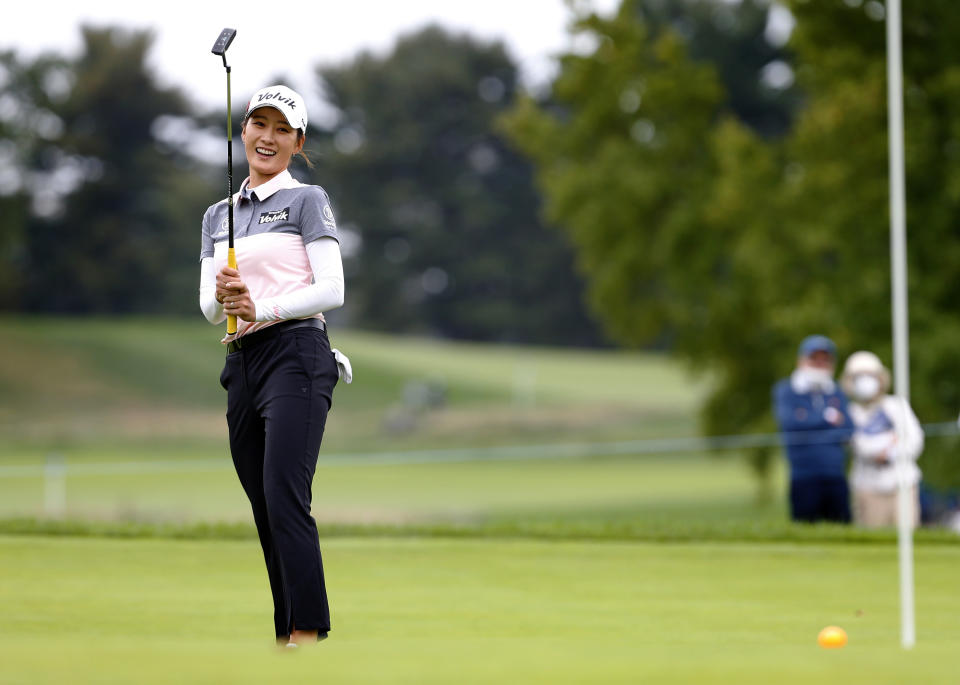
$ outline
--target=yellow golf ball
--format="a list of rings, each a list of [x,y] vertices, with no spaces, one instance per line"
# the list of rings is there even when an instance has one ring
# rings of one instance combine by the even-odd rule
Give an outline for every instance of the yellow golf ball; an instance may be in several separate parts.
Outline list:
[[[822,629],[818,636],[818,643],[821,647],[829,649],[840,648],[846,645],[848,639],[846,633],[842,628],[834,626],[829,626]]]

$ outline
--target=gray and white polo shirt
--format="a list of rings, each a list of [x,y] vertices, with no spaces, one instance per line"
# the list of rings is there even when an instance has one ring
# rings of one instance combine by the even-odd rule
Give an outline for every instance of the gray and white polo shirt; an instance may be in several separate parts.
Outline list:
[[[239,270],[253,300],[286,294],[312,284],[313,275],[305,247],[307,243],[322,237],[338,238],[335,219],[326,193],[320,186],[300,184],[286,169],[268,182],[251,190],[245,180],[234,197],[234,244]],[[202,244],[200,258],[213,257],[216,272],[227,264],[228,226],[228,203],[226,199],[206,209],[202,225]],[[240,321],[238,334],[242,335],[263,326],[263,322],[252,323]]]

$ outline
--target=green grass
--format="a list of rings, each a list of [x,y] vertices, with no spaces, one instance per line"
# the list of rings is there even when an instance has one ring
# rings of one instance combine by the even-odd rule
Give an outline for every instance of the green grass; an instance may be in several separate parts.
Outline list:
[[[750,518],[755,486],[740,459],[716,460],[700,455],[679,458],[553,459],[548,458],[507,460],[428,464],[374,464],[351,456],[359,453],[622,440],[693,433],[694,408],[702,389],[665,357],[650,354],[459,343],[349,331],[333,331],[333,341],[353,358],[356,381],[338,388],[320,459],[341,455],[334,463],[321,463],[316,478],[315,514],[322,522],[377,523],[498,520],[614,517],[630,520],[667,507],[667,516],[685,518],[701,516],[705,503],[738,518]],[[219,330],[200,320],[9,318],[0,319],[0,429],[0,517],[43,515],[43,465],[50,455],[63,456],[70,468],[66,482],[67,516],[87,519],[172,522],[249,520],[248,507],[234,476],[227,451],[223,392],[217,382],[223,355]],[[404,430],[386,428],[389,420],[402,410],[411,384],[432,383],[447,390],[443,407],[417,412],[406,406],[412,424]],[[131,465],[131,472],[83,471],[101,465]]]
[[[409,523],[518,521],[586,523],[660,521],[678,525],[710,520],[721,525],[734,522],[781,523],[786,520],[781,497],[762,507],[755,502],[756,485],[743,460],[696,456],[472,461],[448,463],[382,464],[348,460],[319,464],[314,482],[313,513],[321,523]],[[155,462],[127,464],[118,454],[119,467],[146,468],[146,472],[103,472],[114,465],[91,454],[68,462],[79,472],[65,477],[67,516],[74,518],[158,522],[249,521],[249,506],[222,446],[218,460],[204,461],[173,453]],[[44,515],[44,482],[40,469],[0,478],[0,517]],[[89,474],[79,471],[85,466],[97,469]]]
[[[255,542],[0,537],[0,680],[5,683],[249,683],[310,681],[336,683],[772,683],[947,683],[954,677],[960,598],[953,589],[960,552],[956,547],[922,547],[917,550],[918,646],[910,653],[899,649],[895,551],[891,546],[603,543],[490,540],[341,538],[323,541],[334,625],[329,641],[292,655],[272,648],[271,607],[259,550]],[[816,646],[816,633],[828,623],[845,627],[851,640],[843,650],[827,651]]]
[[[758,501],[756,481],[739,454],[624,455],[598,458],[550,458],[549,450],[524,461],[522,445],[597,442],[694,433],[694,406],[704,387],[690,381],[674,364],[659,355],[459,343],[335,330],[334,341],[354,357],[357,383],[338,387],[315,481],[314,513],[323,526],[408,526],[417,532],[441,525],[561,536],[566,529],[587,537],[612,535],[633,539],[797,539],[786,520],[782,463],[773,470],[769,500]],[[0,518],[45,516],[43,464],[51,453],[67,459],[66,517],[86,521],[176,525],[249,523],[249,507],[237,483],[227,450],[222,392],[216,382],[223,355],[216,329],[199,320],[3,318],[0,350],[0,416]],[[425,412],[407,433],[385,431],[382,420],[401,403],[408,382],[439,382],[450,391],[444,408]],[[471,459],[460,463],[380,463],[357,455],[364,452],[478,448],[517,445],[494,460]]]
[[[693,429],[693,414],[704,387],[688,378],[676,364],[659,355],[461,343],[335,329],[331,342],[352,357],[356,382],[338,387],[325,444],[336,451],[578,439],[607,439],[689,434]],[[152,445],[223,443],[225,396],[218,383],[224,351],[218,340],[222,332],[199,318],[191,320],[26,318],[0,317],[0,426],[6,439],[0,446],[0,460],[42,450],[105,449],[141,449],[148,454]],[[444,408],[419,412],[406,398],[414,387],[427,383],[444,390]],[[406,430],[387,428],[401,413],[410,423]]]
[[[533,519],[526,517],[469,522],[444,521],[416,523],[320,523],[318,527],[321,538],[365,537],[390,538],[430,538],[568,541],[605,541],[671,543],[710,542],[815,544],[820,545],[897,545],[897,535],[894,529],[867,529],[835,524],[797,525],[784,520],[709,520],[689,521],[654,517],[617,520],[556,518]],[[258,536],[251,522],[192,522],[186,523],[115,520],[66,519],[15,517],[0,519],[0,535],[16,535],[62,537],[100,537],[130,539],[152,538],[186,540],[253,540]],[[957,534],[942,528],[923,528],[914,532],[914,541],[916,545],[957,547]]]
[[[751,503],[754,484],[743,462],[735,459],[719,461],[704,457],[673,458],[665,457],[513,461],[480,461],[409,464],[320,463],[314,482],[314,513],[320,520],[400,521],[444,518],[467,519],[493,515],[529,514],[567,510],[587,514],[599,510],[703,508],[698,503],[711,502],[719,506],[732,501]],[[102,518],[125,513],[149,519],[235,519],[248,517],[248,506],[227,455],[221,453],[219,462],[201,462],[210,465],[205,470],[191,471],[197,460],[171,457],[149,465],[159,470],[142,473],[100,473],[68,475],[66,483],[68,513]],[[41,513],[44,493],[42,476],[7,476],[0,480],[0,516]],[[84,461],[70,462],[82,468]]]
[[[658,409],[688,411],[702,389],[662,356],[643,353],[464,343],[345,330],[333,330],[330,341],[354,359],[357,384],[346,391],[343,403],[384,406],[399,399],[408,380],[433,381],[447,387],[451,403],[478,404],[510,401],[552,404],[616,404],[641,408],[655,400]],[[4,362],[0,370],[0,387],[19,396],[17,404],[60,400],[52,391],[65,388],[69,399],[96,396],[105,389],[118,393],[116,405],[133,398],[151,402],[219,406],[223,398],[216,379],[223,362],[222,331],[199,320],[18,318],[0,317]]]
[[[319,522],[335,622],[332,638],[310,652],[280,653],[271,646],[271,608],[261,553],[227,450],[222,391],[217,384],[223,353],[216,328],[194,321],[23,319],[0,319],[0,683],[232,683],[299,682],[362,683],[857,683],[952,682],[960,597],[953,590],[960,548],[946,530],[916,533],[918,648],[908,653],[898,647],[896,552],[894,532],[787,523],[782,464],[772,473],[772,499],[758,501],[756,483],[739,454],[631,455],[561,459],[564,444],[695,434],[695,409],[704,389],[664,357],[647,354],[464,344],[336,330],[332,341],[354,361],[356,382],[338,388],[314,485],[314,512]],[[471,449],[514,445],[493,459],[398,464],[360,453]],[[43,463],[53,453],[67,461],[65,518],[44,517]],[[444,407],[417,411],[403,399],[413,385],[425,383],[446,389]],[[816,647],[816,633],[827,624],[841,624],[851,635],[848,648],[829,652]],[[560,444],[530,460],[520,458],[527,444]]]

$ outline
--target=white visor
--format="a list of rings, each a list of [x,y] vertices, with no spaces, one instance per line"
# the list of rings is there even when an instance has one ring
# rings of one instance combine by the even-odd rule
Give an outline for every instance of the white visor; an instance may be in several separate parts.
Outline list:
[[[303,98],[295,91],[285,86],[276,85],[264,88],[256,92],[250,100],[247,106],[244,121],[248,118],[255,109],[268,106],[275,108],[283,114],[289,124],[295,129],[299,129],[305,134],[308,120],[306,107]]]

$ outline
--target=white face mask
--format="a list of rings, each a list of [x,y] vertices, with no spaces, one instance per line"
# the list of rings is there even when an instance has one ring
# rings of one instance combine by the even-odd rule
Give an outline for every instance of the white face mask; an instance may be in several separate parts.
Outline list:
[[[852,387],[855,398],[861,401],[868,401],[873,399],[881,392],[881,385],[879,379],[870,374],[858,374],[852,378]]]

